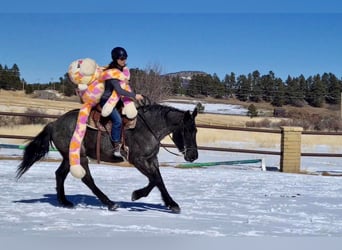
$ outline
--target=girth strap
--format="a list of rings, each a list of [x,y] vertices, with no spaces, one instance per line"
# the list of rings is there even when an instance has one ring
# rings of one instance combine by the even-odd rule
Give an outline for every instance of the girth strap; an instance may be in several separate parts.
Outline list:
[[[98,129],[97,132],[96,148],[96,155],[98,165],[100,163],[101,151],[101,135],[102,133],[100,129]]]

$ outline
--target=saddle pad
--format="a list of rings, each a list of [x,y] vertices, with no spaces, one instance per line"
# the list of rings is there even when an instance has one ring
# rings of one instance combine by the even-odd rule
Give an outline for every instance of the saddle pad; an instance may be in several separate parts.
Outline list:
[[[101,131],[110,133],[112,128],[112,121],[108,118],[110,117],[102,117],[100,112],[97,107],[95,107],[91,110],[90,115],[87,124],[87,126],[93,129],[96,129]],[[137,119],[138,118],[130,119],[123,117],[122,122],[123,120],[123,128],[126,130],[135,128]]]

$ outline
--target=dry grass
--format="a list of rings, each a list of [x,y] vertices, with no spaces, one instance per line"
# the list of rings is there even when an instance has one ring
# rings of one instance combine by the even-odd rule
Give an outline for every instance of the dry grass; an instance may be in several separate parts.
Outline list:
[[[34,109],[42,113],[53,114],[62,114],[68,111],[73,109],[80,108],[80,103],[75,101],[59,101],[40,99],[34,98],[30,96],[25,95],[22,91],[8,91],[0,90],[0,105],[1,111],[12,112],[26,112],[27,109]]]

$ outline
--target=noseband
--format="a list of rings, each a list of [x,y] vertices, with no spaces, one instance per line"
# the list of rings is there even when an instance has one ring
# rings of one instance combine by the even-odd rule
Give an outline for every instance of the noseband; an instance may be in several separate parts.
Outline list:
[[[184,133],[182,133],[182,137],[184,146],[184,149],[182,150],[180,150],[177,146],[173,137],[169,134],[170,139],[171,139],[178,149],[182,154],[182,155],[172,152],[165,147],[166,146],[161,145],[166,151],[172,154],[177,156],[181,156],[186,154],[188,150],[197,150],[197,147],[187,147],[184,142]],[[138,115],[144,123],[153,136],[154,136],[157,141],[159,141],[158,137],[157,136],[149,125],[149,124],[146,120],[144,116],[138,112]],[[184,124],[182,120],[182,128],[184,132]]]
[[[181,121],[182,131],[182,132],[183,147],[185,147],[182,150],[178,148],[183,155],[185,155],[186,154],[188,150],[197,150],[197,147],[192,146],[190,147],[186,145],[185,141],[184,137],[185,139],[184,132],[184,123],[182,122]],[[174,138],[170,135],[169,136],[176,146],[177,146],[177,143],[176,143]]]

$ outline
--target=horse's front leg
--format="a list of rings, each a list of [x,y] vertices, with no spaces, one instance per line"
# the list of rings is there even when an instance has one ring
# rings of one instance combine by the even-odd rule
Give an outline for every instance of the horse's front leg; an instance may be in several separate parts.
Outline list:
[[[150,180],[149,183],[146,187],[136,190],[132,193],[131,200],[134,201],[139,199],[143,197],[147,197],[152,190],[155,186],[155,183],[152,183]]]
[[[180,213],[181,210],[179,206],[172,198],[168,192],[165,185],[159,170],[159,166],[156,171],[156,185],[160,191],[161,193],[162,198],[166,206],[175,213]]]
[[[168,192],[165,185],[159,170],[159,165],[157,157],[153,157],[152,159],[146,160],[140,159],[136,162],[135,167],[149,179],[149,184],[145,187],[141,189],[135,190],[132,194],[132,199],[133,201],[147,196],[156,185],[161,193],[162,198],[166,206],[174,212],[179,214],[180,210],[179,205],[174,201]]]
[[[96,185],[91,175],[88,164],[88,161],[86,157],[82,157],[84,158],[81,158],[81,164],[84,169],[85,169],[86,173],[86,175],[82,178],[82,182],[87,186],[88,186],[91,191],[99,198],[102,203],[108,206],[108,210],[112,211],[116,210],[119,206],[114,202],[109,199]]]

